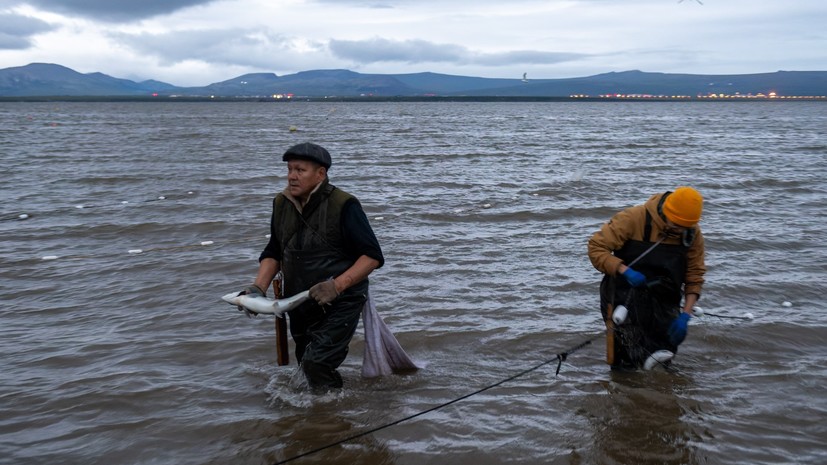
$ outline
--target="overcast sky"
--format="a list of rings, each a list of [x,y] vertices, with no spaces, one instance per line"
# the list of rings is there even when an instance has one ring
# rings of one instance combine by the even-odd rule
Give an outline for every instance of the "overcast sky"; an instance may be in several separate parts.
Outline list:
[[[57,63],[83,73],[97,72],[133,80],[155,79],[181,86],[201,86],[253,72],[271,72],[280,75],[315,69],[347,69],[359,72],[387,74],[426,72],[482,77],[527,78],[557,78],[587,76],[612,71],[639,70],[653,72],[703,74],[748,74],[782,70],[827,71],[827,0],[26,0],[0,0],[0,68],[21,66],[34,62]]]

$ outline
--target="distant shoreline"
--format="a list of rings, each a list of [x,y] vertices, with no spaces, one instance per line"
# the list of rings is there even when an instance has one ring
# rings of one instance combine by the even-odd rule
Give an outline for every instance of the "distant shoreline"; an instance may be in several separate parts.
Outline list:
[[[637,97],[514,97],[502,96],[498,97],[478,96],[431,96],[413,97],[409,96],[391,97],[364,96],[358,97],[295,97],[288,99],[278,99],[259,97],[218,97],[178,96],[174,97],[162,96],[0,96],[0,102],[26,102],[30,103],[43,102],[142,102],[165,103],[188,102],[241,102],[286,104],[300,102],[336,102],[359,103],[403,102],[523,102],[758,102],[827,101],[827,97],[823,96],[744,97]]]

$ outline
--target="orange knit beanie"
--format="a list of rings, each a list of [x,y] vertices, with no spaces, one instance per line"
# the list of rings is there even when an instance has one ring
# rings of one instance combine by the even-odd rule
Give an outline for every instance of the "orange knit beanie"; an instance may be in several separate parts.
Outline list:
[[[703,205],[703,199],[700,193],[691,187],[679,187],[666,198],[663,204],[663,212],[667,219],[677,225],[685,227],[691,227],[695,225],[700,221]]]

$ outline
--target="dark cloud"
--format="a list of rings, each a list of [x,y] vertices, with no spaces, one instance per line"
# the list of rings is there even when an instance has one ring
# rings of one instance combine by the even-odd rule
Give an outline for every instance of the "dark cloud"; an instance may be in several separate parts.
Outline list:
[[[396,41],[378,38],[360,41],[330,40],[329,47],[331,53],[340,58],[350,60],[360,64],[367,64],[381,62],[425,63],[442,62],[471,65],[494,66],[522,64],[550,64],[581,59],[589,56],[584,54],[555,52],[529,51],[514,51],[498,53],[481,53],[472,51],[463,46],[451,44],[439,44],[421,40]]]
[[[28,0],[28,3],[45,10],[69,15],[85,17],[91,19],[112,22],[130,22],[160,15],[168,14],[187,7],[211,3],[216,0],[82,0]]]
[[[50,31],[56,29],[52,25],[36,18],[9,13],[0,13],[0,49],[26,49],[32,46],[31,37],[37,34]]]

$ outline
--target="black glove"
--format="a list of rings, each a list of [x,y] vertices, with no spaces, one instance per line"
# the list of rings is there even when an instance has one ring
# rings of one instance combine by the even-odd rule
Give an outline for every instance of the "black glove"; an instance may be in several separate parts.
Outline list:
[[[254,297],[258,296],[263,297],[265,296],[265,292],[260,288],[254,284],[244,288],[237,296],[248,295]],[[247,317],[250,318],[259,314],[244,307],[239,305],[237,306],[238,310],[244,312]]]
[[[315,300],[320,306],[328,305],[336,299],[339,295],[336,289],[334,281],[331,279],[312,286],[309,290],[309,296]]]

